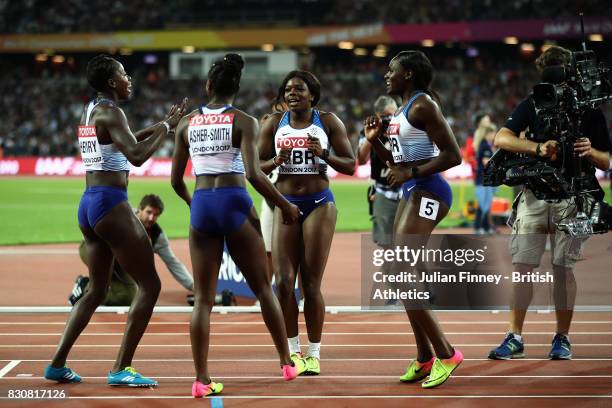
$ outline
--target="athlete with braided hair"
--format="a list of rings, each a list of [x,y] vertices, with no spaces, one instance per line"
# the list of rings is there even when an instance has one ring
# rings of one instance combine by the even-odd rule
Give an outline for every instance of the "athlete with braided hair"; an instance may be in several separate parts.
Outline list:
[[[221,393],[224,385],[211,381],[208,369],[208,355],[210,331],[210,315],[215,297],[218,274],[225,245],[260,303],[263,317],[276,346],[284,379],[292,380],[304,369],[301,361],[292,362],[288,350],[286,332],[281,310],[266,273],[267,267],[264,243],[261,234],[259,221],[252,201],[245,187],[247,179],[265,198],[270,199],[282,214],[283,223],[294,224],[299,216],[299,209],[281,196],[261,170],[255,140],[258,130],[258,123],[256,119],[231,105],[238,91],[244,62],[238,54],[228,54],[210,68],[206,85],[209,103],[187,115],[180,123],[177,131],[171,178],[174,190],[191,207],[190,250],[193,269],[195,302],[190,327],[192,350],[197,380],[192,385],[192,396],[199,397]],[[196,176],[196,185],[192,197],[183,179],[187,161],[190,155]]]

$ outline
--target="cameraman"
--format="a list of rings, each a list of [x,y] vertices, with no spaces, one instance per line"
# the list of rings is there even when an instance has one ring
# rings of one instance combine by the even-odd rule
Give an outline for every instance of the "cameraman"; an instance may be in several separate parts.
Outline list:
[[[377,156],[371,144],[366,138],[362,129],[360,135],[357,156],[359,165],[366,164],[370,159],[371,177],[374,181],[374,185],[368,190],[368,199],[370,203],[370,213],[373,223],[373,241],[378,245],[387,249],[391,244],[395,214],[399,203],[401,186],[391,187],[387,180],[389,170],[384,161]],[[380,96],[374,103],[375,114],[382,120],[382,126],[380,139],[387,149],[391,150],[388,137],[384,136],[391,118],[398,108],[396,101],[388,96]]]
[[[573,199],[550,203],[536,198],[531,190],[524,188],[515,201],[517,218],[513,225],[511,246],[512,262],[516,270],[524,274],[529,273],[538,265],[545,248],[546,240],[550,234],[554,280],[554,294],[557,326],[549,355],[550,359],[571,359],[571,345],[568,337],[576,294],[576,284],[573,272],[574,265],[579,258],[584,240],[572,237],[556,228],[559,221],[576,216],[576,206]],[[543,135],[544,125],[537,116],[532,94],[518,105],[503,127],[496,135],[494,141],[496,147],[512,152],[537,156],[550,161],[553,166],[561,168],[565,161],[566,177],[576,176],[573,166],[571,149],[564,153],[554,138]],[[608,169],[610,144],[605,118],[601,109],[587,110],[582,119],[581,137],[574,145],[574,149],[583,159],[585,171],[594,178],[594,167]],[[524,357],[524,345],[521,335],[526,312],[531,300],[533,291],[532,284],[523,283],[514,285],[510,317],[510,330],[500,346],[490,352],[489,358],[505,360]],[[568,65],[571,61],[571,51],[558,46],[552,46],[534,61],[540,74],[547,67]],[[522,140],[517,136],[528,127],[531,136]]]

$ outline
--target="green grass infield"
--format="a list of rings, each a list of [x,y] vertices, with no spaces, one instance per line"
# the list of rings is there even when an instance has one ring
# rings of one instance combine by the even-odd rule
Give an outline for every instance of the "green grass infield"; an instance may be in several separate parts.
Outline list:
[[[26,177],[7,177],[0,180],[0,245],[43,243],[76,242],[82,238],[77,221],[77,210],[84,187],[84,178]],[[141,197],[148,193],[159,194],[165,204],[165,210],[159,222],[170,238],[184,238],[188,236],[189,216],[189,209],[172,190],[168,179],[146,178],[132,177],[128,189],[131,206],[137,206]],[[332,181],[331,186],[339,211],[336,231],[370,231],[371,225],[366,199],[367,181]],[[466,223],[460,214],[463,203],[474,198],[474,189],[472,181],[452,183],[454,201],[450,214],[442,222],[441,227],[456,227]],[[503,186],[496,192],[498,197],[511,198],[512,192],[510,188]],[[261,197],[249,185],[249,190],[259,212]],[[195,181],[187,180],[188,185],[192,188]]]

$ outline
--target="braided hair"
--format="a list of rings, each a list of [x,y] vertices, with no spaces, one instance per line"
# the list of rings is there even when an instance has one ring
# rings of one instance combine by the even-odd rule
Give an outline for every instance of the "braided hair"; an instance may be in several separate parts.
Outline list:
[[[217,61],[212,65],[208,73],[208,82],[209,80],[211,90],[217,95],[226,97],[235,95],[239,90],[239,86],[241,78],[242,70],[244,66],[244,60],[239,54],[229,53],[224,56],[224,58]]]

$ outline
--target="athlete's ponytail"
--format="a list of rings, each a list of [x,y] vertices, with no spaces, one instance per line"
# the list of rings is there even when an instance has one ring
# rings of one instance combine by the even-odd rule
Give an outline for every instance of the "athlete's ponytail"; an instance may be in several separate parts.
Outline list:
[[[238,54],[226,54],[224,58],[215,62],[211,67],[208,74],[208,80],[210,83],[211,90],[217,95],[222,96],[233,96],[238,92],[240,83],[242,70],[244,66],[244,59]]]

